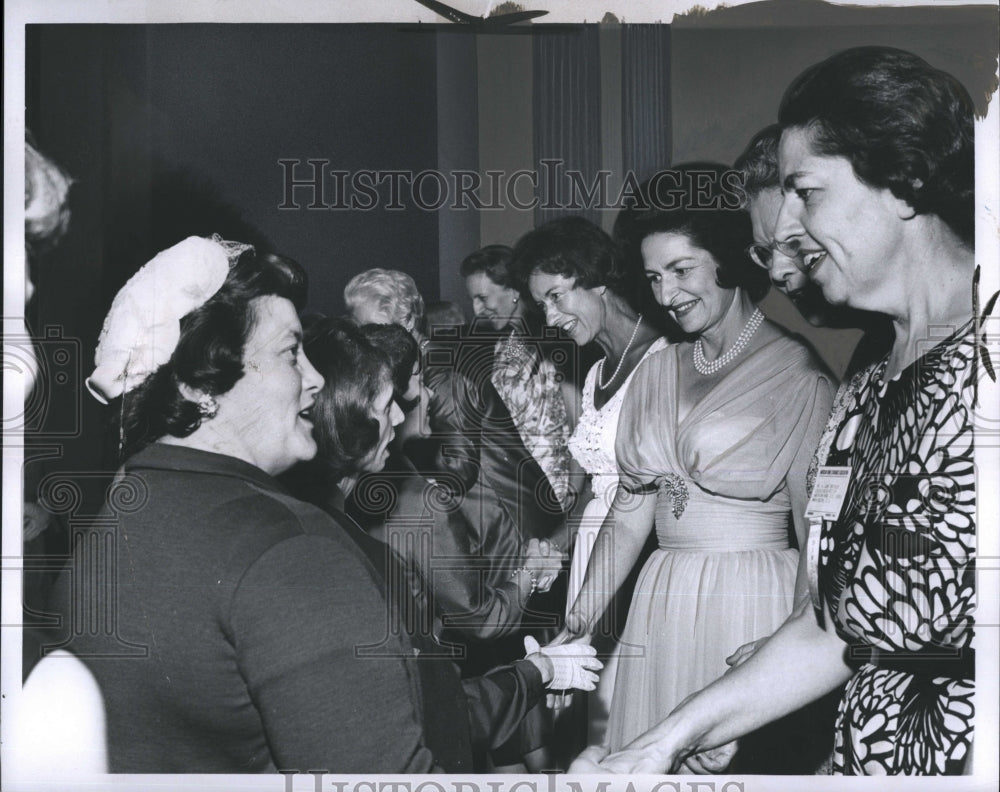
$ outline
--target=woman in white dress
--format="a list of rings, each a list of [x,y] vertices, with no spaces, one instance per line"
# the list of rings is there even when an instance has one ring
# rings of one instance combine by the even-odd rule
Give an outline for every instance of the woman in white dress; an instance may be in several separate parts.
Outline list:
[[[514,249],[513,266],[516,280],[523,285],[544,313],[548,325],[562,329],[579,347],[594,341],[605,354],[589,371],[584,384],[581,414],[569,441],[570,452],[590,477],[592,496],[586,503],[576,531],[566,602],[571,606],[579,592],[596,537],[612,503],[618,483],[615,443],[620,408],[633,374],[647,356],[667,345],[659,330],[630,304],[624,271],[616,245],[604,231],[584,218],[570,217],[553,220],[524,235]],[[600,653],[608,657],[597,691],[587,697],[588,740],[593,743],[602,741],[614,685],[617,638],[623,625],[614,625],[612,605],[594,642]]]

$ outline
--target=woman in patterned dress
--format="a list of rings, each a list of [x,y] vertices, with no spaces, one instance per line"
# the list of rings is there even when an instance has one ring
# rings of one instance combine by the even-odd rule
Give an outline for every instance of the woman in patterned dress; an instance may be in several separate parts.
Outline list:
[[[524,444],[547,476],[560,506],[565,508],[569,496],[570,454],[567,443],[572,427],[568,409],[576,400],[566,398],[566,387],[570,387],[553,363],[551,357],[544,354],[532,327],[538,321],[533,312],[523,304],[509,272],[512,249],[503,245],[489,245],[464,258],[460,269],[478,321],[503,334],[496,344],[493,363],[492,382],[509,411]]]
[[[516,282],[523,286],[544,313],[548,325],[559,328],[580,347],[595,341],[606,355],[591,367],[584,382],[581,414],[568,443],[571,454],[590,477],[592,497],[586,502],[576,530],[567,595],[567,606],[571,606],[579,592],[596,537],[612,503],[619,480],[614,448],[621,405],[634,372],[643,360],[667,344],[657,328],[633,307],[618,250],[610,237],[596,225],[579,216],[553,220],[521,237],[514,249],[513,268]],[[596,742],[602,741],[614,685],[616,660],[615,650],[620,629],[613,607],[608,610],[607,629],[592,643],[607,658],[597,691],[587,701],[588,740]],[[631,590],[619,591],[619,599],[627,606]]]
[[[603,762],[600,769],[624,772],[663,772],[686,760],[716,768],[728,742],[848,681],[837,716],[834,774],[957,774],[968,768],[974,723],[975,487],[972,412],[976,397],[972,302],[974,262],[972,101],[959,82],[910,53],[883,47],[861,47],[839,53],[800,74],[786,93],[778,117],[784,127],[779,155],[784,192],[781,221],[799,222],[814,241],[800,251],[799,263],[832,303],[889,314],[893,321],[896,341],[887,356],[858,373],[842,389],[816,459],[850,475],[843,497],[827,502],[829,518],[813,520],[809,578],[812,607],[804,604],[746,663],[692,697],[652,729]],[[584,772],[601,753],[593,748],[576,765]]]

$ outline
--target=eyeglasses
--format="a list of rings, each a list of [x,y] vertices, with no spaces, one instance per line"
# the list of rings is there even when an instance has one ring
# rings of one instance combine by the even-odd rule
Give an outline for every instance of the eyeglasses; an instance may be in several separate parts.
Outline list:
[[[801,270],[803,264],[800,260],[800,245],[798,239],[793,239],[787,242],[775,241],[768,245],[752,244],[746,248],[746,253],[756,265],[766,270],[770,270],[772,265],[773,257],[775,251],[788,258]]]

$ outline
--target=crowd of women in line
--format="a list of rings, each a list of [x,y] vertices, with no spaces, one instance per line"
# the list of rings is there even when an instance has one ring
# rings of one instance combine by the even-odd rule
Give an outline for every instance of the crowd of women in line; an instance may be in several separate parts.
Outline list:
[[[346,318],[303,315],[306,275],[294,261],[216,238],[191,237],[156,256],[122,288],[108,313],[87,387],[110,408],[124,463],[114,485],[134,498],[109,496],[115,579],[96,581],[84,555],[58,580],[55,600],[75,605],[65,625],[96,607],[114,630],[78,630],[65,644],[83,658],[104,696],[109,768],[115,772],[280,772],[401,773],[566,769],[576,772],[708,772],[961,773],[973,748],[975,502],[972,429],[974,399],[972,104],[959,82],[905,51],[866,46],[839,53],[800,74],[783,97],[776,124],[755,136],[738,162],[747,204],[736,211],[720,199],[728,167],[698,162],[669,168],[688,189],[661,195],[648,183],[608,233],[579,216],[545,222],[509,247],[494,244],[470,254],[459,266],[477,317],[470,328],[445,305],[425,306],[410,277],[392,269],[367,269],[345,289]],[[790,296],[810,322],[859,326],[867,332],[841,385],[804,341],[768,319],[757,305],[772,284]],[[595,350],[599,360],[577,373],[580,350]],[[87,603],[104,586],[112,601]]]

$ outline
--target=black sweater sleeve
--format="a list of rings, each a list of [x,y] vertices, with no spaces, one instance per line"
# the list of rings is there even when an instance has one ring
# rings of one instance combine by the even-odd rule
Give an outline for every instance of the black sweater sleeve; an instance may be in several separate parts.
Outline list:
[[[327,536],[301,535],[274,544],[247,569],[233,595],[228,626],[240,668],[261,719],[277,769],[350,773],[427,773],[435,770],[432,754],[422,742],[421,720],[415,704],[413,685],[400,648],[374,657],[358,657],[359,647],[377,645],[391,646],[394,638],[387,633],[385,601],[360,558]]]

